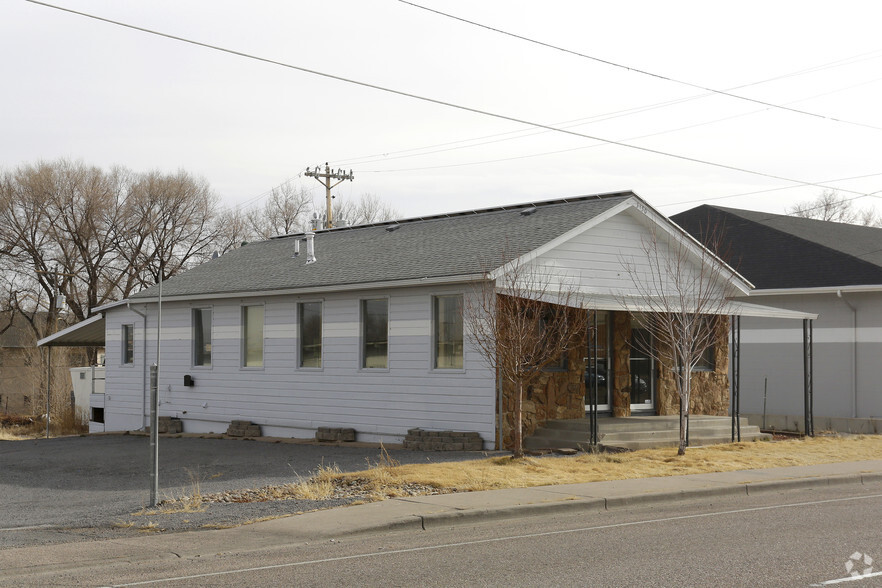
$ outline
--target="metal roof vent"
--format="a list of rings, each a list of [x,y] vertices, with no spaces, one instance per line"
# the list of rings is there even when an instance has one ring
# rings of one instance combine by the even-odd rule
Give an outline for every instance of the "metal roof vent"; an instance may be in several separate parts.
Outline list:
[[[538,208],[534,206],[529,208],[528,208],[521,211],[520,214],[522,216],[529,216],[537,212]]]
[[[311,264],[316,262],[316,259],[314,245],[314,240],[315,234],[311,232],[306,234],[307,250],[306,254],[307,256],[306,264]]]
[[[294,251],[293,258],[295,258],[299,257],[300,253],[300,243],[301,239],[297,238],[299,239],[295,239],[294,244]]]
[[[385,230],[388,232],[392,232],[400,228],[400,224],[395,224],[393,225],[387,226]]]

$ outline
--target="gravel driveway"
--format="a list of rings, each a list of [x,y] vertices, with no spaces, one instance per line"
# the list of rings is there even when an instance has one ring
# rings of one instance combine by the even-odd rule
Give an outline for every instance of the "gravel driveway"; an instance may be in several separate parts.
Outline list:
[[[339,506],[347,500],[306,501],[298,500],[234,504],[208,504],[204,512],[147,515],[139,514],[149,501],[150,442],[147,436],[121,435],[101,435],[25,441],[0,441],[0,549],[25,545],[114,537],[149,530],[178,531],[236,524],[257,518]],[[196,482],[203,494],[289,483],[310,476],[319,466],[336,466],[343,471],[358,471],[380,460],[380,448],[221,439],[162,437],[159,442],[160,460],[160,498],[173,498],[192,493]],[[427,452],[389,450],[390,457],[402,463],[457,461],[484,458],[484,452]]]

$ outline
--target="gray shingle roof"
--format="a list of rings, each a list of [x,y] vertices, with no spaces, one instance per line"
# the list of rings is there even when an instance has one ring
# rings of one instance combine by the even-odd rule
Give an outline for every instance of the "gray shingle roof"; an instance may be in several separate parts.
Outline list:
[[[727,251],[717,252],[759,289],[827,287],[882,284],[882,229],[870,227],[713,206],[703,205],[673,216],[672,220],[702,241],[707,229],[716,227],[722,230]]]
[[[303,239],[302,235],[287,236],[249,244],[167,280],[163,286],[163,296],[195,296],[209,294],[242,293],[308,288],[317,288],[425,278],[444,278],[477,274],[500,265],[501,254],[520,255],[531,251],[634,196],[632,192],[619,192],[421,218],[359,226],[317,232],[315,237],[316,263],[307,265],[304,243],[299,257],[293,258],[295,239]],[[157,296],[157,286],[135,294],[132,299]],[[531,214],[521,214],[533,208],[537,209]]]

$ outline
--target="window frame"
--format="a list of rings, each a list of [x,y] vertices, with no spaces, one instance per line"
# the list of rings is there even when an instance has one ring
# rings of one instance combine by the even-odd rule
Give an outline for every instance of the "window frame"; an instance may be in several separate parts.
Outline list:
[[[323,356],[324,350],[324,299],[317,299],[315,300],[305,300],[297,302],[297,370],[303,370],[320,371],[324,369],[324,360]],[[304,365],[304,306],[318,304],[319,308],[318,317],[319,317],[318,354],[318,366]]]
[[[242,304],[240,316],[241,331],[240,350],[241,357],[240,362],[240,369],[257,370],[265,369],[265,341],[266,315],[264,302],[254,304]],[[248,365],[248,319],[247,317],[249,308],[262,308],[262,321],[260,332],[260,365]]]
[[[121,349],[120,366],[134,366],[135,346],[135,330],[134,323],[125,323],[121,325]]]
[[[431,371],[437,371],[446,373],[461,372],[465,372],[465,328],[463,311],[464,311],[465,300],[464,293],[449,293],[432,295],[430,301],[431,325],[432,340],[431,347],[430,367]],[[459,326],[461,338],[459,340],[459,366],[447,367],[439,366],[440,352],[440,313],[439,300],[448,298],[457,298],[459,301]],[[456,341],[444,344],[456,346]]]
[[[359,362],[359,369],[369,371],[389,371],[389,343],[390,321],[390,300],[388,296],[384,297],[364,298],[359,300],[360,357]],[[379,302],[385,302],[385,360],[383,366],[367,366],[367,347],[368,343],[367,336],[368,323],[367,318],[367,304],[371,302]]]
[[[200,369],[211,369],[213,365],[212,357],[213,353],[213,345],[214,309],[210,306],[191,307],[191,316],[192,354],[191,363],[192,367]],[[209,358],[207,363],[197,363],[197,359],[200,355],[198,344],[200,337],[197,337],[197,329],[196,318],[197,314],[204,313],[206,310],[210,313],[210,320],[208,332],[209,338],[208,344],[209,348],[208,354]],[[202,331],[204,332],[203,315],[200,319],[200,323],[203,327]]]

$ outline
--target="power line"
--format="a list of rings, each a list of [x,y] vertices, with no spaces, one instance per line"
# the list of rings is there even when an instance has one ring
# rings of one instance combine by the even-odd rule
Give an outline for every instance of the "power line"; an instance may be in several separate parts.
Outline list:
[[[614,145],[683,161],[701,164],[727,170],[800,184],[831,189],[837,189],[830,186],[785,177],[778,175],[692,157],[607,139],[520,118],[462,105],[349,78],[250,54],[162,32],[35,0],[25,0],[31,3],[62,11],[122,27],[197,46],[302,72],[350,84],[480,115],[552,131],[568,135],[595,140]],[[859,193],[849,190],[841,190],[851,193]]]
[[[407,0],[397,0],[402,3],[435,14],[520,40],[596,62],[670,82],[741,100],[752,102],[768,107],[787,111],[829,121],[878,130],[882,130],[882,127],[847,120],[784,106],[752,98],[724,90],[719,90],[698,84],[677,79],[645,70],[628,66],[534,39],[493,27],[411,2]]]

